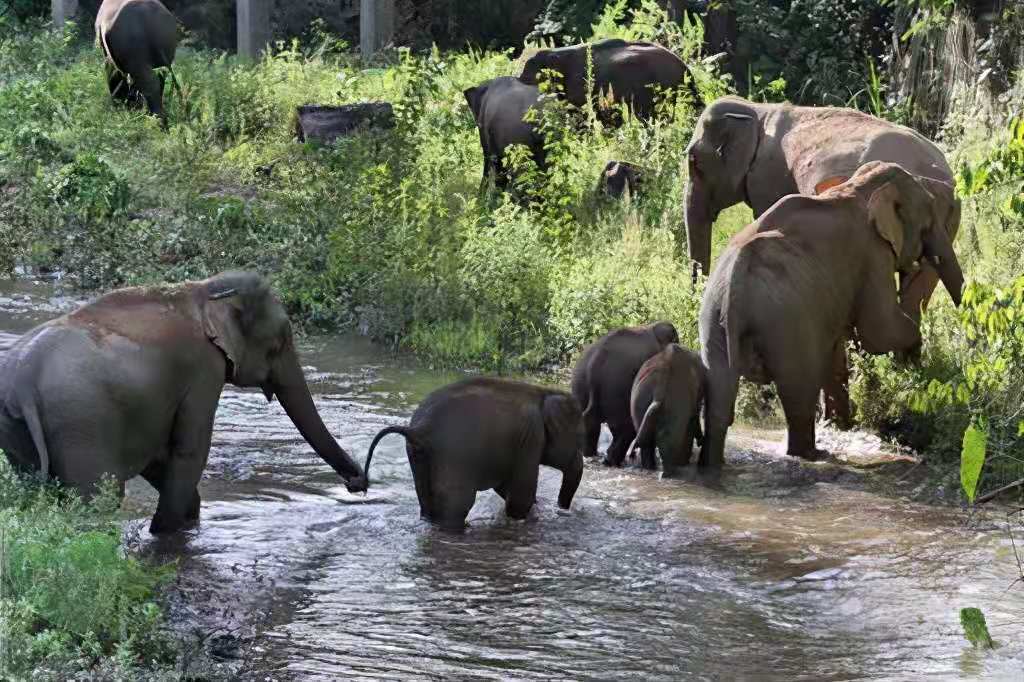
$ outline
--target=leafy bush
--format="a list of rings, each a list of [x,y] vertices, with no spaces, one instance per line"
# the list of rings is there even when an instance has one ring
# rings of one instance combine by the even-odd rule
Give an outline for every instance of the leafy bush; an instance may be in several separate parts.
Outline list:
[[[1,669],[14,680],[30,676],[48,679],[69,679],[78,672],[92,670],[105,658],[104,665],[114,667],[119,678],[133,678],[173,666],[177,649],[163,631],[163,614],[154,600],[154,591],[172,576],[173,567],[151,567],[124,553],[121,544],[121,527],[115,514],[119,503],[117,485],[111,484],[92,503],[86,504],[70,492],[19,481],[4,456],[0,455],[0,607]]]

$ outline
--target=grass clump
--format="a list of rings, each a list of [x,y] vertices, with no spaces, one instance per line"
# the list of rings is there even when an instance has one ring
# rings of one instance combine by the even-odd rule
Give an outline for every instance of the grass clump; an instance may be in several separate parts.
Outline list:
[[[178,650],[163,628],[163,614],[155,599],[155,591],[173,575],[172,567],[152,567],[124,552],[118,516],[119,495],[113,482],[89,504],[68,491],[23,481],[16,476],[4,456],[0,454],[0,643],[0,678],[14,680],[28,679],[65,680],[87,675],[92,679],[158,679],[172,672]]]

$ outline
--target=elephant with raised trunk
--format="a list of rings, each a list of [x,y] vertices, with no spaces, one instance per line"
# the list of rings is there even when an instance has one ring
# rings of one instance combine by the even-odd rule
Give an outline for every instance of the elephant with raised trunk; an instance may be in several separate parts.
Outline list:
[[[919,311],[909,312],[901,308],[894,274],[920,259],[927,260],[937,271],[955,304],[959,304],[964,279],[934,196],[926,187],[928,181],[914,177],[896,164],[872,162],[861,167],[850,180],[815,197],[793,195],[785,197],[733,238],[717,263],[706,286],[699,323],[703,359],[708,372],[705,436],[700,462],[717,468],[722,465],[726,432],[731,424],[740,376],[759,383],[775,382],[788,425],[788,454],[812,460],[821,454],[815,444],[815,411],[818,394],[829,375],[831,353],[838,340],[854,333],[865,351],[875,354],[897,351],[913,358],[920,348]]]
[[[242,387],[259,387],[270,401],[275,395],[297,428],[316,453],[345,479],[349,491],[363,491],[367,485],[363,472],[328,432],[316,409],[306,384],[285,310],[259,274],[239,272],[222,274],[205,281],[117,290],[24,334],[0,361],[0,445],[17,470],[59,480],[88,497],[107,474],[122,483],[139,474],[160,493],[150,530],[153,534],[176,531],[198,520],[201,502],[197,488],[208,457],[216,408],[225,382]]]
[[[623,463],[629,444],[637,437],[630,410],[630,395],[634,380],[643,364],[667,345],[680,341],[677,331],[671,323],[662,321],[650,325],[617,329],[600,338],[584,350],[574,368],[571,387],[573,394],[585,411],[583,416],[586,438],[583,452],[586,457],[595,457],[602,423],[607,423],[614,439],[606,453],[605,464],[618,467]]]
[[[163,103],[165,76],[156,70],[163,67],[171,69],[178,42],[177,20],[159,0],[104,0],[98,11],[95,24],[96,35],[106,58],[106,76],[112,99],[133,104],[142,96],[150,113],[158,116],[162,122],[166,121]]]
[[[658,90],[665,91],[679,88],[686,80],[695,104],[700,105],[701,99],[689,70],[680,58],[668,49],[652,43],[611,39],[594,43],[540,50],[528,59],[519,78],[524,83],[535,86],[544,70],[554,70],[563,76],[564,94],[567,101],[578,107],[584,106],[588,98],[610,93],[615,103],[625,102],[636,117],[643,120],[650,119],[655,114],[655,98]],[[588,62],[593,71],[588,75]],[[591,87],[588,93],[588,79]]]
[[[641,463],[644,468],[655,469],[655,448],[661,456],[663,475],[667,477],[675,476],[678,467],[687,465],[691,459],[694,443],[702,445],[703,437],[700,425],[700,414],[705,392],[706,372],[699,355],[672,342],[663,350],[645,362],[634,380],[630,398],[630,409],[637,436],[627,449],[630,454],[638,447],[641,451]]]
[[[374,450],[382,438],[390,434],[399,434],[405,438],[407,455],[413,475],[422,517],[451,530],[461,530],[480,490],[494,489],[506,502],[506,513],[510,518],[524,519],[534,505],[540,465],[550,466],[562,472],[562,481],[557,503],[562,509],[569,509],[583,473],[581,411],[576,399],[564,392],[520,382],[491,378],[473,378],[456,382],[432,392],[416,409],[408,426],[389,426],[379,432],[371,443],[365,465],[368,477]]]
[[[783,197],[792,194],[814,196],[848,179],[864,164],[871,161],[894,162],[913,175],[939,182],[931,187],[938,221],[951,242],[955,237],[960,223],[960,202],[955,198],[953,174],[942,152],[930,141],[913,130],[852,109],[753,103],[737,97],[724,97],[711,104],[698,120],[688,150],[689,174],[685,203],[686,230],[695,279],[699,271],[710,273],[712,225],[722,210],[742,202],[748,204],[756,219]],[[917,264],[907,261],[900,264],[900,303],[907,314],[916,314],[928,301],[939,279],[935,269],[928,263]],[[840,340],[833,352],[832,369],[825,387],[827,415],[842,427],[850,423],[850,412],[846,384],[845,338]]]

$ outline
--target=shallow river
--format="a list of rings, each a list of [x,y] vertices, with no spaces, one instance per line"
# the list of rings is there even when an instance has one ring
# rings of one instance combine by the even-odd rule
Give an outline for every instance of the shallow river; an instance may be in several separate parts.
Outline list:
[[[378,448],[368,495],[351,495],[303,441],[280,408],[257,393],[227,387],[220,402],[210,461],[202,487],[202,526],[160,542],[141,532],[143,549],[159,557],[179,559],[180,576],[172,591],[172,616],[180,623],[237,625],[237,634],[211,637],[208,642],[227,641],[238,678],[282,680],[393,679],[706,679],[795,680],[1024,679],[1024,587],[1010,585],[1018,574],[1005,531],[983,520],[968,524],[964,513],[884,495],[860,473],[833,465],[802,466],[777,454],[778,431],[766,435],[738,430],[723,484],[718,491],[629,468],[613,471],[590,462],[571,512],[556,508],[559,473],[543,468],[537,508],[526,523],[506,520],[498,496],[480,492],[465,534],[447,534],[421,523],[402,438],[389,436]],[[374,433],[387,424],[404,422],[423,395],[453,378],[386,353],[363,340],[345,337],[304,341],[303,360],[319,409],[329,428],[361,462]],[[0,351],[27,328],[67,307],[45,286],[0,284]],[[957,611],[965,605],[982,608],[999,649],[977,652],[962,638]],[[156,501],[144,481],[131,484],[125,507],[134,518],[148,518]]]

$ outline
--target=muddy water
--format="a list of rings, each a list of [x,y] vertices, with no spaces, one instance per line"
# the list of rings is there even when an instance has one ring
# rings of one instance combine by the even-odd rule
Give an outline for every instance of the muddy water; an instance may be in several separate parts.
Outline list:
[[[238,629],[206,641],[226,641],[235,677],[247,679],[755,679],[759,680],[938,679],[1024,679],[1024,588],[1010,586],[1017,573],[1005,532],[989,522],[968,524],[960,511],[917,504],[877,493],[862,473],[834,465],[800,465],[782,456],[764,434],[736,431],[727,477],[716,490],[631,469],[609,470],[590,463],[571,512],[557,510],[558,472],[542,470],[537,510],[526,523],[506,520],[498,496],[481,492],[463,535],[440,533],[421,522],[402,440],[391,436],[378,447],[369,495],[351,495],[299,438],[277,403],[268,405],[261,394],[226,388],[218,411],[211,459],[202,488],[202,527],[168,540],[142,539],[147,552],[180,559],[180,577],[172,593],[172,614],[179,622]],[[308,340],[302,354],[318,407],[332,432],[362,461],[371,438],[383,425],[405,421],[423,395],[453,378],[384,353],[360,339]],[[0,351],[27,328],[67,305],[40,287],[0,288]],[[1001,648],[985,653],[973,650],[960,636],[958,609],[967,605],[981,607]],[[132,484],[125,508],[139,520],[151,514],[154,500],[145,483]]]

